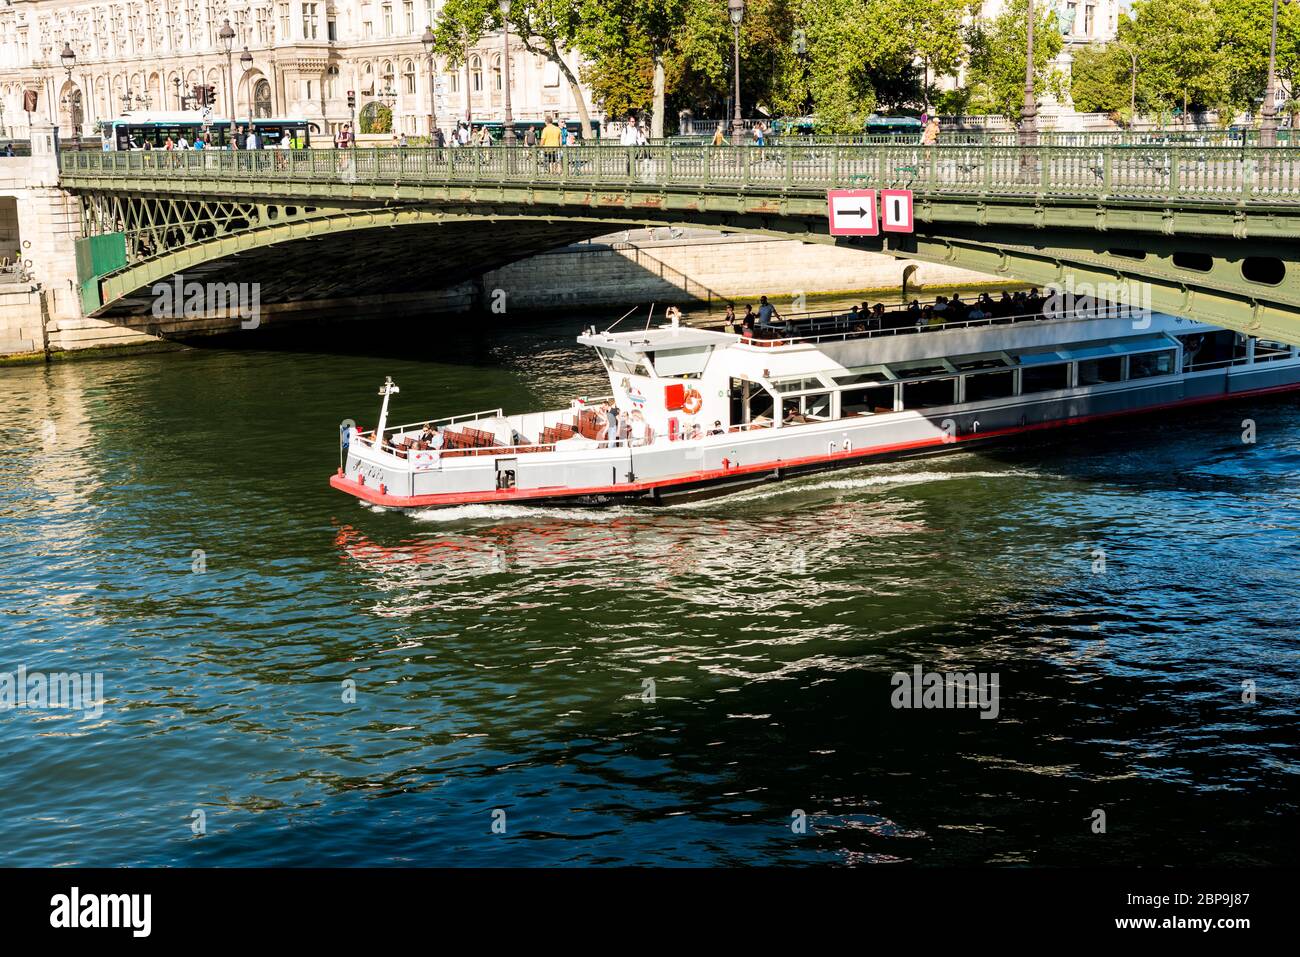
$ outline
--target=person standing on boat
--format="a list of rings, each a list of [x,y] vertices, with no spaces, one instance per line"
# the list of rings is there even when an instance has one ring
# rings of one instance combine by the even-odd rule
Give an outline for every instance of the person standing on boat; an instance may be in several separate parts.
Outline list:
[[[785,320],[776,309],[768,300],[767,296],[761,296],[758,312],[758,325],[761,330],[772,330],[776,328],[772,318],[783,321]]]
[[[606,432],[607,448],[612,448],[616,447],[618,439],[619,417],[619,409],[612,401],[605,406]]]

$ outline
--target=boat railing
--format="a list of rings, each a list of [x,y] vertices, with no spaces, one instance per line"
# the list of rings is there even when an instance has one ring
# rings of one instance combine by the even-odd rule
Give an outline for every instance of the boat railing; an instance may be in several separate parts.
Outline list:
[[[387,427],[385,431],[391,434],[404,432],[413,429],[422,429],[426,424],[437,425],[444,424],[449,426],[461,423],[496,417],[503,417],[503,412],[501,408],[492,409],[446,417],[420,420],[416,422],[400,425]]]
[[[872,318],[844,318],[843,313],[836,322],[811,324],[808,332],[798,331],[794,334],[767,339],[741,337],[740,344],[754,349],[768,349],[796,345],[930,333],[998,325],[1008,325],[1030,321],[1073,321],[1104,318],[1121,318],[1125,316],[1125,307],[1104,308],[1092,307],[1078,310],[1071,314],[1052,314],[1041,312],[1004,316],[988,316],[980,318],[929,324],[910,324],[880,328],[852,329],[851,325],[873,322]],[[832,328],[837,331],[817,334],[818,328]]]

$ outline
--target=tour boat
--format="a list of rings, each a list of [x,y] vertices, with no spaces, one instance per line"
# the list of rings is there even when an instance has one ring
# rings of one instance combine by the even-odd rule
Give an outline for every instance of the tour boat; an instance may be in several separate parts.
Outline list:
[[[387,426],[390,400],[399,387],[386,380],[376,429],[344,431],[345,455],[330,484],[370,504],[397,510],[484,503],[655,504],[730,492],[815,471],[861,465],[889,458],[946,451],[1089,421],[1300,388],[1298,348],[1169,315],[1090,304],[1085,308],[926,325],[883,325],[853,318],[808,323],[773,339],[671,323],[636,331],[586,330],[577,341],[594,349],[609,376],[610,397],[575,399],[568,408],[510,414],[498,409]],[[616,407],[614,436],[609,436],[610,406]]]

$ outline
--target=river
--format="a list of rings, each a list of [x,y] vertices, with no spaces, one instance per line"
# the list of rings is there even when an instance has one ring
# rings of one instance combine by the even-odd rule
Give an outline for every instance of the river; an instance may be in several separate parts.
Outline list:
[[[1,671],[102,673],[103,713],[20,708],[0,712],[0,865],[727,864],[916,862],[926,864],[1290,863],[1297,838],[1300,575],[1300,400],[1287,398],[1188,411],[1069,432],[1033,444],[850,470],[666,510],[469,507],[412,515],[374,511],[329,488],[340,419],[374,422],[384,375],[399,383],[395,421],[501,406],[512,412],[606,391],[596,361],[573,342],[575,320],[510,324],[443,319],[395,325],[375,321],[128,358],[0,368],[0,571]],[[916,667],[996,676],[998,710],[893,708],[892,674]],[[1243,419],[1255,421],[1257,442],[1242,443]]]

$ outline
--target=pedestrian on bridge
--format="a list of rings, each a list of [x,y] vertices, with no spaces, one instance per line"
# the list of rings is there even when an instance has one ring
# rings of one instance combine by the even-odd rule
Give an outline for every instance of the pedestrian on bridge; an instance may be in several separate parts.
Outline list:
[[[937,117],[930,117],[924,128],[922,135],[921,142],[923,146],[937,146],[939,135],[939,123]]]
[[[725,135],[724,128],[725,124],[720,121],[711,142],[712,146],[730,145]]]

